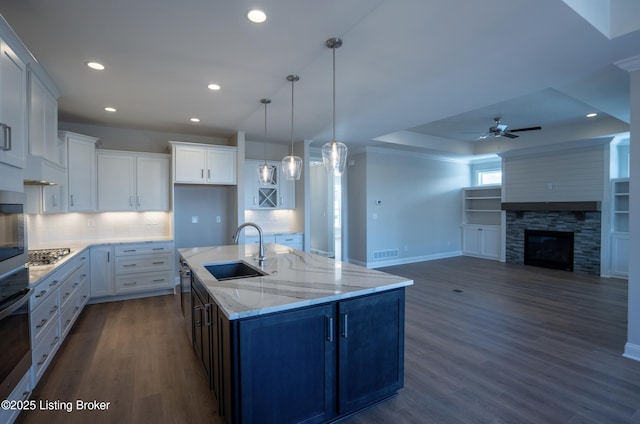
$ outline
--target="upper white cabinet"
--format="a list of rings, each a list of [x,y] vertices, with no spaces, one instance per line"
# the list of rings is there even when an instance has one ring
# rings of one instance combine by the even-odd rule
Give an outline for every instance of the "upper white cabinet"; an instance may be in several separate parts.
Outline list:
[[[206,184],[235,185],[237,181],[236,172],[237,148],[233,146],[221,146],[207,145],[195,143],[177,142],[171,142],[173,149],[173,179],[175,183]]]
[[[97,157],[98,179],[98,210],[103,211],[165,211],[169,209],[169,187],[170,183],[169,166],[169,156],[162,154],[152,154],[105,150],[98,150]]]
[[[245,209],[295,209],[295,181],[285,179],[281,172],[281,162],[267,161],[267,164],[275,167],[272,179],[268,184],[261,184],[258,179],[258,175],[257,170],[259,165],[265,162],[260,160],[245,160]]]
[[[67,144],[67,160],[68,176],[67,189],[68,211],[73,212],[96,211],[96,180],[97,176],[96,167],[96,146],[97,138],[87,136],[65,131],[61,131],[58,136]]]
[[[0,163],[19,168],[25,168],[26,134],[26,78],[27,73],[25,64],[4,40],[0,39],[0,159]]]
[[[28,120],[29,138],[29,154],[43,157],[52,162],[59,165],[66,165],[66,159],[64,153],[63,144],[58,138],[58,108],[57,97],[38,76],[35,72],[29,70],[28,75],[28,86],[29,96],[28,100],[29,108]]]

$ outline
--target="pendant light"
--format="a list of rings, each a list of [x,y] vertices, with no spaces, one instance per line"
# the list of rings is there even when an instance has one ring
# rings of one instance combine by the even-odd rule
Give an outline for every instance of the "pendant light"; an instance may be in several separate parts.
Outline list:
[[[287,80],[291,82],[291,88],[292,86],[291,95],[291,154],[282,159],[282,170],[284,175],[287,180],[299,180],[302,169],[302,159],[294,154],[293,148],[294,148],[293,140],[294,136],[294,83],[300,79],[298,75],[292,75],[294,74],[286,76]]]
[[[262,185],[269,185],[273,184],[273,176],[275,167],[268,164],[266,157],[266,149],[267,127],[267,105],[271,103],[271,99],[260,99],[261,103],[264,104],[264,112],[265,116],[263,145],[264,147],[264,163],[260,164],[257,169],[259,182]]]
[[[322,150],[323,163],[327,172],[332,173],[337,176],[340,176],[344,171],[347,155],[347,146],[340,142],[336,141],[335,130],[335,117],[336,103],[335,99],[336,95],[335,82],[335,49],[339,48],[342,44],[342,40],[338,38],[331,38],[326,41],[326,46],[333,50],[333,136],[332,141],[324,144]]]

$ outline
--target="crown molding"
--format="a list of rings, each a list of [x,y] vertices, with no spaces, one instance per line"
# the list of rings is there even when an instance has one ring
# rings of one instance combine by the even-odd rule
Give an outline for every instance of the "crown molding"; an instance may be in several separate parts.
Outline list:
[[[640,55],[625,59],[615,62],[615,65],[622,69],[628,72],[632,72],[640,70]]]

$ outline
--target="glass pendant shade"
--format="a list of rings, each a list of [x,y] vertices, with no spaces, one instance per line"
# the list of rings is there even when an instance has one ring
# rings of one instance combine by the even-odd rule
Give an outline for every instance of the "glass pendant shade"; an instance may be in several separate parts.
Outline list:
[[[264,152],[264,163],[260,164],[257,169],[259,183],[262,185],[270,185],[274,184],[274,171],[275,167],[267,163],[266,154],[267,123],[267,105],[271,103],[271,99],[261,99],[261,103],[264,104],[264,136],[263,140]]]
[[[275,167],[270,165],[265,162],[259,165],[257,169],[259,182],[262,185],[270,185],[274,184],[273,176]]]
[[[338,176],[342,175],[345,168],[348,150],[346,145],[337,141],[332,141],[332,142],[324,144],[322,148],[322,155],[324,167],[328,173],[332,173]]]
[[[302,159],[297,156],[290,155],[283,158],[282,163],[282,170],[284,175],[286,179],[291,180],[299,180],[301,175],[302,167]]]
[[[294,85],[297,80],[299,82],[300,76],[291,74],[286,77],[291,83],[291,154],[282,159],[282,169],[285,179],[290,180],[299,180],[302,172],[302,159],[299,157],[294,155],[293,149],[294,127]]]
[[[341,47],[342,43],[342,40],[338,38],[331,38],[326,41],[326,46],[332,49],[333,57],[333,141],[324,144],[322,148],[322,156],[324,166],[327,172],[339,176],[343,173],[345,168],[348,150],[346,145],[340,142],[336,141],[336,106],[335,61],[335,49]]]

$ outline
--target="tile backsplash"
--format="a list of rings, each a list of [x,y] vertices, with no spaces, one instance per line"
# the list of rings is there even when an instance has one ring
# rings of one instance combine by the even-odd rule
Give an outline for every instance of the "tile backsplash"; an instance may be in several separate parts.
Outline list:
[[[28,245],[30,249],[39,248],[45,248],[60,242],[71,241],[94,241],[103,240],[107,241],[117,239],[123,240],[130,239],[170,237],[171,233],[171,214],[167,212],[105,212],[101,213],[65,213],[45,215],[41,214],[27,214]]]

